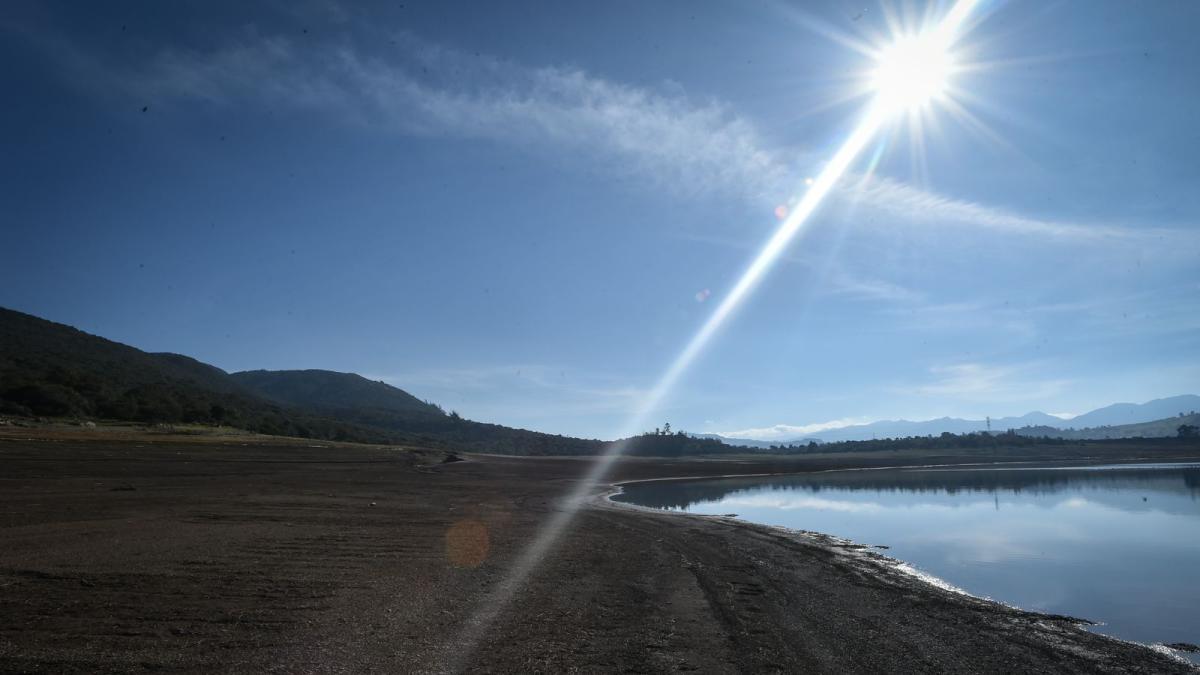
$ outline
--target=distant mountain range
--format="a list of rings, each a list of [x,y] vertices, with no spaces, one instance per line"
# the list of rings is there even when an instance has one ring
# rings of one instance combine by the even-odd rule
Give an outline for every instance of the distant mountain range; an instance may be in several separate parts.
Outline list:
[[[1194,412],[1189,414],[1177,415],[1153,421],[1120,425],[1087,427],[1076,429],[1063,429],[1047,427],[1027,427],[1015,431],[1019,434],[1040,437],[1046,436],[1077,440],[1092,440],[1122,438],[1156,438],[1177,436],[1180,425],[1188,425],[1200,428],[1200,413]]]
[[[1068,419],[1064,419],[1038,411],[1015,417],[992,418],[990,428],[995,433],[1011,430],[1026,435],[1046,435],[1073,438],[1108,438],[1166,436],[1175,435],[1175,429],[1182,421],[1172,426],[1170,420],[1182,414],[1186,416],[1200,411],[1200,395],[1180,395],[1141,403],[1116,403]],[[988,421],[944,417],[927,421],[886,420],[822,431],[819,442],[831,442],[938,435],[945,432],[958,434],[987,431]],[[810,436],[787,437],[775,440],[730,438],[706,433],[705,437],[721,440],[727,444],[761,448],[782,445],[807,443],[817,439]],[[1090,433],[1080,433],[1081,429],[1088,429]],[[1130,428],[1113,429],[1118,426]]]

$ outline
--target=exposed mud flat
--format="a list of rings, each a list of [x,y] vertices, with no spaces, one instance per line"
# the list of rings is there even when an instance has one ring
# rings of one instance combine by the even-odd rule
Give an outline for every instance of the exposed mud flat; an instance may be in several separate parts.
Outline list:
[[[441,452],[256,439],[112,439],[22,431],[0,434],[0,669],[6,672],[200,671],[443,672],[453,663],[482,672],[576,671],[829,672],[930,671],[1189,672],[1191,667],[1160,652],[1088,633],[1072,619],[1024,612],[922,583],[868,550],[820,534],[782,531],[723,518],[681,517],[594,501],[582,510],[474,649],[464,655],[461,638],[480,614],[481,605],[588,466],[587,460],[479,457],[443,465]],[[866,466],[887,458],[865,456],[791,461],[630,461],[616,467],[613,480]]]

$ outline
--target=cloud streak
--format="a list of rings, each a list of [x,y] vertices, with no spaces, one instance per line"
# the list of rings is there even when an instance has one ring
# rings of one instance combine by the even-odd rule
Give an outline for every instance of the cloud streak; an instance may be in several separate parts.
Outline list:
[[[858,198],[866,205],[885,213],[915,221],[923,221],[935,224],[952,224],[965,225],[1009,234],[1037,236],[1057,240],[1123,241],[1144,240],[1174,234],[1173,230],[1125,227],[1109,225],[1087,225],[1026,217],[1005,210],[968,201],[959,200],[913,187],[887,178],[871,177],[860,183]]]
[[[679,93],[663,93],[600,79],[574,67],[529,68],[431,45],[410,35],[397,35],[391,54],[368,52],[347,42],[303,50],[287,38],[258,36],[251,31],[238,42],[209,52],[168,50],[159,53],[143,68],[120,73],[112,79],[147,99],[167,104],[174,100],[199,100],[218,105],[234,105],[247,100],[330,112],[348,121],[403,134],[479,139],[578,152],[603,159],[657,187],[689,197],[710,193],[759,199],[781,190],[786,174],[783,164],[752,125],[716,101],[695,101]]]
[[[814,434],[824,431],[869,423],[874,420],[867,418],[845,418],[823,422],[801,425],[778,424],[766,427],[717,432],[721,436],[729,438],[772,441],[779,439],[793,439],[799,436]]]
[[[932,380],[913,387],[904,387],[905,392],[930,397],[946,397],[965,400],[993,402],[1037,400],[1057,394],[1067,387],[1069,381],[1056,379],[1028,380],[1021,375],[1031,366],[998,366],[980,363],[957,363],[933,366],[929,371]]]
[[[788,167],[802,153],[776,148],[755,125],[721,102],[692,100],[676,85],[652,89],[613,82],[569,66],[529,67],[434,45],[410,34],[300,45],[290,38],[260,34],[250,27],[217,48],[205,50],[162,49],[136,65],[115,65],[60,41],[45,45],[86,87],[132,94],[165,106],[177,101],[200,101],[221,107],[251,103],[329,112],[344,121],[401,134],[477,139],[546,148],[560,155],[580,154],[606,162],[610,169],[687,199],[717,194],[761,205],[783,200],[800,185],[800,176]],[[923,190],[885,178],[847,176],[836,197],[914,224],[975,227],[1008,234],[1074,242],[1148,240],[1178,231],[1099,225],[1085,225],[1033,218]]]

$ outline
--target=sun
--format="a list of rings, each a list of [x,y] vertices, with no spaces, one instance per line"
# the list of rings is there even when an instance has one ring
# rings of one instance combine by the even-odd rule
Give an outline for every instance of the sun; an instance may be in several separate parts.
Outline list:
[[[956,64],[946,40],[942,39],[939,31],[931,34],[901,37],[878,53],[875,68],[871,74],[871,87],[882,105],[893,112],[897,112],[919,108],[932,101],[940,99],[945,95]]]

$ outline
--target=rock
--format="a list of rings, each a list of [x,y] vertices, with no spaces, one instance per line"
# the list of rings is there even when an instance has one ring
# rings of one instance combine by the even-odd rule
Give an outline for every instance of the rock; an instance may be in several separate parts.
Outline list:
[[[1175,650],[1187,652],[1194,652],[1192,653],[1200,652],[1200,645],[1184,642],[1173,643],[1165,644],[1164,646]]]

